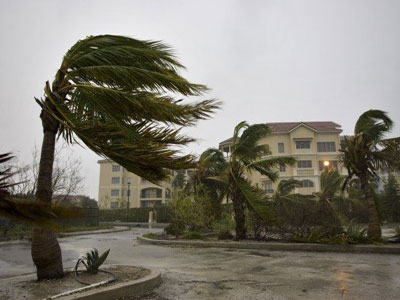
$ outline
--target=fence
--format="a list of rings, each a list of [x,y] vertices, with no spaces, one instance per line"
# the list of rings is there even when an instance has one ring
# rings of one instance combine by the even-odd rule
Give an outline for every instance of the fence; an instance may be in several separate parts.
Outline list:
[[[99,210],[99,220],[102,222],[124,221],[133,222],[148,222],[149,214],[150,210],[151,211],[155,212],[156,216],[156,223],[169,223],[171,218],[169,208],[165,206],[159,207],[152,207],[130,208],[129,210],[125,209],[115,209]]]

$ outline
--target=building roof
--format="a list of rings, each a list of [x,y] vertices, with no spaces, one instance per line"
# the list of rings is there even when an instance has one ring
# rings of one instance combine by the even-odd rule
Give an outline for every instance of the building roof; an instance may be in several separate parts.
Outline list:
[[[308,127],[313,130],[319,132],[342,132],[341,127],[339,124],[329,121],[313,121],[309,122],[288,122],[266,123],[270,128],[272,133],[288,133],[297,127],[301,125]],[[227,144],[231,142],[233,138],[229,138],[219,143],[221,144]]]

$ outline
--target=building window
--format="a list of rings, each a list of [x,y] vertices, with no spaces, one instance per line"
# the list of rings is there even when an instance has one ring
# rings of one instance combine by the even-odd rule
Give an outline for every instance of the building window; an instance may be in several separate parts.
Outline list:
[[[114,209],[119,207],[119,202],[111,202],[111,203],[110,207]]]
[[[112,177],[111,183],[114,184],[119,184],[120,182],[120,177]]]
[[[284,143],[278,143],[278,152],[280,153],[284,153],[285,152],[284,149]]]
[[[112,172],[120,172],[120,165],[112,165]]]
[[[320,152],[336,152],[336,149],[335,142],[317,142],[317,151]]]
[[[314,183],[310,180],[302,180],[301,183],[301,187],[305,188],[314,187]]]
[[[286,165],[280,165],[280,172],[286,172]]]
[[[162,198],[162,189],[158,188],[146,188],[141,190],[141,198]]]
[[[297,167],[300,168],[312,168],[312,161],[310,160],[300,160],[299,162],[298,160]]]
[[[311,141],[297,141],[295,142],[296,146],[296,149],[310,149],[311,147]]]
[[[112,189],[111,192],[111,196],[114,197],[118,197],[119,195],[119,189]]]
[[[334,161],[329,161],[329,165],[326,167],[329,169],[333,168],[337,169],[338,167],[338,163],[335,159]],[[319,169],[320,171],[324,170],[325,167],[324,162],[326,161],[319,161]]]
[[[270,194],[274,193],[274,191],[272,186],[272,182],[270,181],[266,181],[262,184],[264,184],[264,188],[265,192]]]

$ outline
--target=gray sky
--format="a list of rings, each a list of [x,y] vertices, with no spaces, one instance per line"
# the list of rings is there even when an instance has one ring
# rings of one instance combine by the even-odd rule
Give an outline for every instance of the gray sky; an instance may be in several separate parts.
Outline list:
[[[357,118],[364,111],[373,108],[387,111],[396,124],[391,136],[400,136],[400,1],[337,0],[247,1],[155,1],[151,0],[141,1],[10,1],[0,0],[0,82],[1,88],[0,113],[0,152],[13,151],[24,161],[29,161],[34,143],[40,144],[42,137],[39,108],[32,98],[42,96],[45,80],[52,80],[65,52],[79,39],[96,34],[120,34],[142,39],[160,39],[171,45],[187,69],[183,74],[193,81],[205,84],[212,89],[206,97],[224,101],[224,107],[210,121],[203,121],[186,132],[200,140],[187,148],[185,152],[199,153],[231,135],[235,124],[245,119],[251,123],[285,121],[317,121],[330,120],[341,124],[345,133],[350,134]],[[86,179],[84,193],[97,199],[99,169],[96,162],[98,157],[89,150],[74,146],[72,152],[83,160],[83,173]]]

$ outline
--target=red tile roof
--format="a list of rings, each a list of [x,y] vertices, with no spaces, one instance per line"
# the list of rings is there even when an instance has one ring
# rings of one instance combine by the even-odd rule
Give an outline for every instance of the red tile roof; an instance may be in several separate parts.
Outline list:
[[[307,126],[316,131],[323,132],[342,132],[341,127],[339,124],[329,121],[314,121],[310,122],[287,122],[267,123],[267,124],[270,128],[273,134],[274,133],[287,133],[289,132],[301,124],[303,124]],[[229,143],[232,141],[232,137],[221,142],[219,143],[222,144]]]

